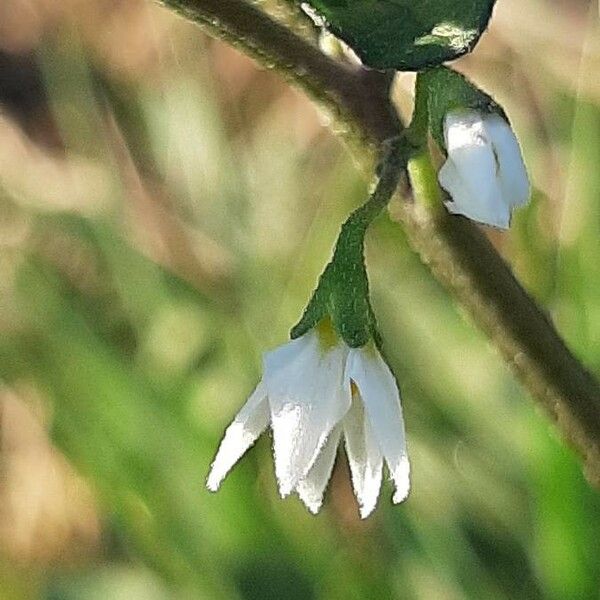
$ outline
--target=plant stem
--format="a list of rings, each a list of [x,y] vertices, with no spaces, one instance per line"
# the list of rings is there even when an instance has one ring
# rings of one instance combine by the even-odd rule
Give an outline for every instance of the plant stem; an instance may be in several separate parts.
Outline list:
[[[600,487],[600,387],[597,381],[568,350],[549,319],[517,281],[509,268],[478,228],[466,219],[441,210],[435,172],[427,155],[421,154],[409,164],[415,202],[399,197],[397,216],[402,221],[412,245],[437,279],[449,290],[492,340],[530,393],[551,415],[566,438],[583,457],[589,479]],[[187,18],[201,25],[212,34],[229,42],[268,68],[275,68],[288,80],[327,108],[332,117],[334,130],[353,144],[360,143],[360,158],[376,162],[383,141],[398,135],[401,126],[389,99],[390,78],[387,74],[352,68],[334,62],[298,36],[243,0],[159,0]]]
[[[450,215],[446,210],[432,209],[432,205],[440,206],[441,195],[434,169],[428,154],[422,154],[409,162],[408,168],[416,204],[398,203],[398,216],[405,225],[411,244],[441,283],[451,292],[498,348],[513,371],[532,395],[556,422],[563,435],[583,456],[588,480],[600,487],[600,387],[597,381],[568,349],[545,312],[541,310],[516,279],[509,267],[497,253],[483,233],[465,217]]]
[[[341,227],[331,261],[327,265],[298,324],[293,327],[290,334],[293,339],[305,334],[327,316],[335,329],[349,347],[361,347],[372,339],[378,347],[382,344],[376,325],[376,321],[370,302],[369,286],[364,257],[365,236],[368,228],[374,220],[390,202],[398,186],[401,175],[406,168],[408,156],[411,148],[404,137],[398,137],[385,144],[377,183],[369,198],[364,204],[353,211]]]
[[[401,125],[395,111],[389,102],[389,90],[392,80],[392,74],[368,70],[339,63],[325,55],[318,49],[256,7],[243,0],[155,0],[161,4],[173,9],[185,18],[199,25],[210,34],[223,40],[255,59],[264,67],[275,70],[327,110],[345,138],[358,145],[369,148],[369,158],[377,152],[376,143],[400,133]]]

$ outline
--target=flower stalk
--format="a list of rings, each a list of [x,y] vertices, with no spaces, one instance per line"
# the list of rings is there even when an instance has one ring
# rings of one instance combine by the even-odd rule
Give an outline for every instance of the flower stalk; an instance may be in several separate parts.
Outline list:
[[[389,203],[397,187],[411,151],[411,146],[403,135],[386,142],[379,170],[379,179],[369,199],[352,213],[343,225],[339,234],[331,261],[325,269],[306,309],[300,321],[291,331],[292,340],[303,335],[326,316],[330,318],[335,329],[349,347],[353,348],[363,346],[372,338],[378,347],[381,340],[376,327],[376,320],[370,303],[368,279],[364,259],[364,249],[365,237],[368,227]]]

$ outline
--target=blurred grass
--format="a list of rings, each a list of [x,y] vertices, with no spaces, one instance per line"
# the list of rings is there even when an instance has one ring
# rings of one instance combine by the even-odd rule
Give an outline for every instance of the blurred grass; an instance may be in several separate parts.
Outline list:
[[[575,459],[529,402],[483,337],[469,324],[410,251],[400,229],[382,216],[371,234],[368,251],[375,306],[385,338],[386,353],[402,387],[414,476],[412,495],[404,505],[392,508],[387,482],[374,517],[359,521],[344,458],[340,455],[322,514],[313,518],[296,499],[278,499],[267,436],[244,458],[215,496],[204,489],[204,479],[223,430],[259,377],[261,352],[285,340],[328,257],[341,220],[365,197],[366,185],[312,107],[269,74],[161,10],[140,2],[66,2],[58,6],[38,1],[32,14],[11,1],[13,29],[3,39],[3,65],[27,55],[29,67],[19,67],[24,97],[3,95],[15,72],[0,69],[0,289],[0,408],[2,412],[0,503],[0,597],[9,599],[180,598],[268,599],[407,598],[597,598],[600,587],[600,499],[586,483]],[[600,55],[596,19],[589,19],[586,3],[526,1],[517,28],[532,35],[520,39],[507,24],[518,5],[505,0],[479,52],[458,64],[497,94],[514,117],[536,185],[546,192],[519,214],[511,234],[492,237],[586,363],[600,375],[600,296],[598,292],[600,97],[591,84]],[[546,15],[556,52],[548,52],[539,14]],[[587,31],[587,39],[572,40],[572,30]],[[10,421],[7,406],[23,407]],[[560,66],[573,56],[573,70]]]

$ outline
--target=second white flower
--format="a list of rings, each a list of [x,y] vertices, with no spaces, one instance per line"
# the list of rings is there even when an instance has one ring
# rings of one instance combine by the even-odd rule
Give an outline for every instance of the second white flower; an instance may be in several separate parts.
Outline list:
[[[447,113],[444,122],[444,137],[448,157],[438,174],[440,184],[451,196],[453,202],[446,202],[449,212],[461,214],[478,222],[505,229],[509,227],[512,208],[527,204],[530,193],[530,186],[517,138],[506,120],[496,113],[485,114],[476,110],[457,110]]]

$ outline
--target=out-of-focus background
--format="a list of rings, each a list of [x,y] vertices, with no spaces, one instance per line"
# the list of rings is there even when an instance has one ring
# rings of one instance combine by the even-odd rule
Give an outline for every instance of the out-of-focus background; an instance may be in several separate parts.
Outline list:
[[[260,376],[260,353],[285,341],[330,253],[340,222],[365,196],[367,185],[316,109],[274,75],[151,2],[140,0],[2,0],[0,12],[0,598],[8,600],[317,599],[588,599],[600,597],[600,495],[588,487],[577,461],[514,380],[495,351],[457,309],[408,248],[400,226],[380,217],[369,238],[368,256],[375,304],[390,361],[402,388],[414,485],[408,502],[393,508],[387,481],[374,516],[360,522],[342,451],[320,516],[310,516],[298,500],[277,498],[268,436],[264,436],[233,471],[218,494],[207,493],[203,483],[223,431]],[[600,38],[596,0],[499,0],[492,26],[473,55],[455,63],[504,105],[521,139],[532,178],[539,191],[530,206],[518,213],[510,234],[489,234],[528,288],[552,314],[564,336],[586,364],[600,376]],[[398,104],[410,105],[411,77],[401,76],[397,86]]]

